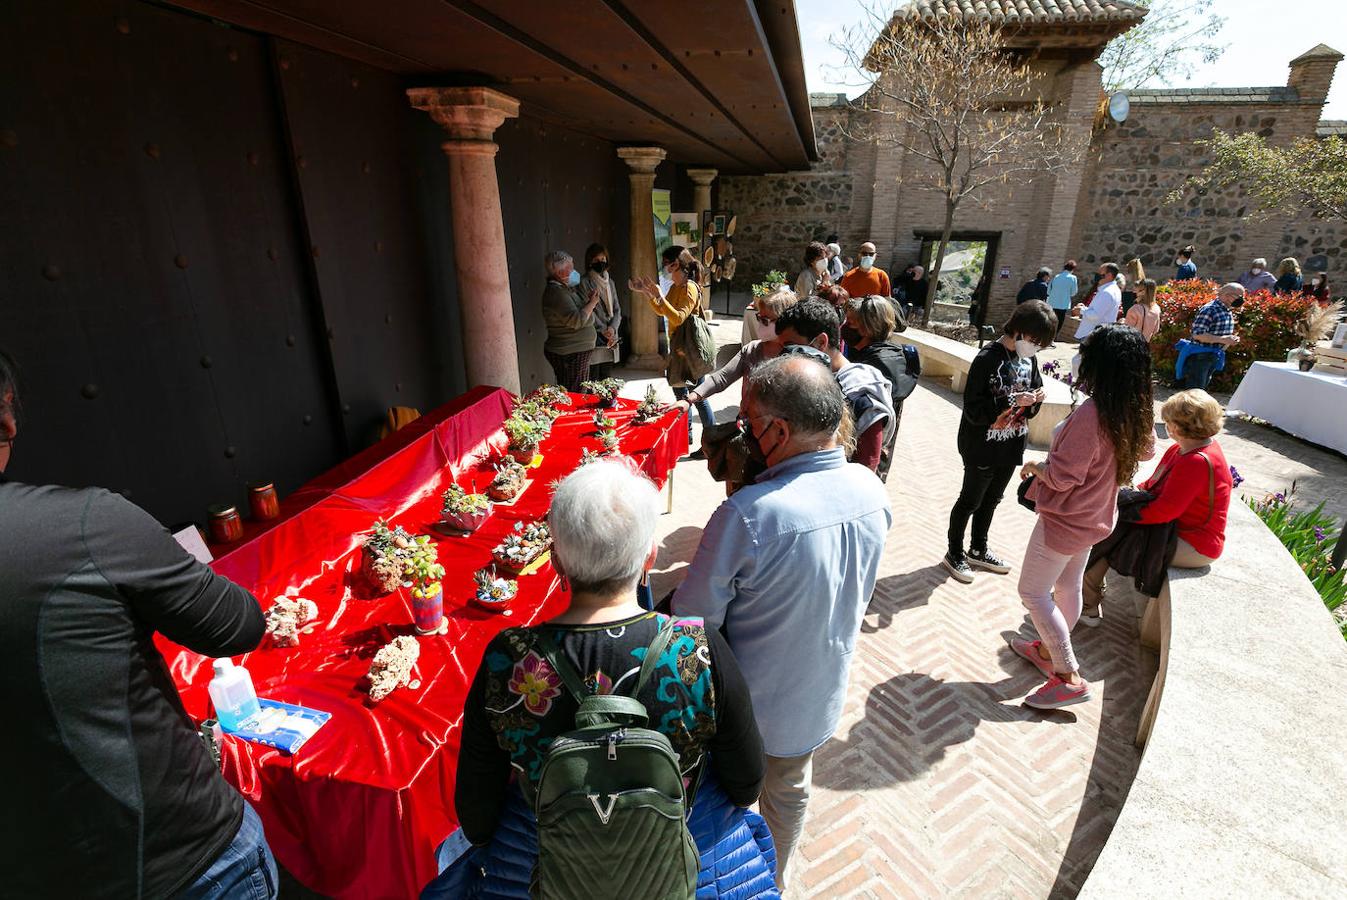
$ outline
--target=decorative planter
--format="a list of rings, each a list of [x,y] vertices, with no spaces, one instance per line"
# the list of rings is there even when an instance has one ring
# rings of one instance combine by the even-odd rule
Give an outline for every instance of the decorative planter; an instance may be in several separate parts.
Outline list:
[[[518,591],[517,582],[501,577],[493,571],[483,570],[475,574],[476,590],[471,601],[477,606],[488,611],[501,613],[507,612]]]
[[[487,509],[483,511],[474,513],[469,512],[465,513],[447,514],[442,515],[442,522],[447,528],[470,533],[476,531],[491,515],[493,511],[492,505],[488,504]]]
[[[507,448],[507,452],[509,456],[522,465],[529,466],[537,454],[538,448],[535,446],[527,448],[518,448],[512,445]]]
[[[386,559],[367,547],[362,550],[361,573],[365,580],[380,594],[386,594],[395,590],[402,585],[403,569],[402,565],[392,561],[381,565],[381,561]]]
[[[414,587],[411,592],[415,630],[420,634],[433,634],[439,632],[444,622],[443,607],[443,594],[441,586],[437,581],[423,587]]]

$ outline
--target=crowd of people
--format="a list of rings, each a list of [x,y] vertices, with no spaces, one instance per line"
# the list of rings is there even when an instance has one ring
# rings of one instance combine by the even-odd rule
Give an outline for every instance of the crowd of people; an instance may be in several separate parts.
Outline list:
[[[861,621],[875,587],[893,514],[883,482],[891,472],[904,400],[916,388],[916,360],[900,342],[905,315],[869,241],[849,268],[834,241],[810,246],[796,284],[760,298],[753,311],[758,334],[719,369],[695,355],[702,298],[698,260],[681,247],[664,256],[661,283],[634,278],[628,286],[670,325],[669,381],[684,415],[698,408],[704,441],[740,448],[717,453],[728,495],[708,521],[685,578],[660,611],[637,599],[658,554],[655,485],[620,458],[590,463],[559,482],[549,513],[555,573],[568,590],[569,606],[547,622],[503,631],[488,647],[465,701],[454,803],[469,851],[428,888],[427,896],[468,896],[468,882],[501,877],[496,896],[527,896],[548,823],[532,817],[550,750],[595,695],[625,695],[639,706],[601,705],[663,735],[680,770],[705,880],[735,879],[742,896],[774,896],[788,886],[810,798],[814,755],[839,726]],[[20,893],[44,894],[58,884],[75,894],[93,871],[112,894],[275,897],[276,871],[257,816],[212,764],[149,636],[156,631],[205,655],[248,652],[263,638],[260,608],[251,594],[192,559],[148,515],[108,491],[32,487],[2,478],[18,429],[20,399],[16,365],[0,353],[0,586],[12,605],[0,633],[19,692],[18,762],[32,776],[13,788],[23,832],[7,849]],[[1232,475],[1219,445],[1221,407],[1200,387],[1173,395],[1160,409],[1170,446],[1149,479],[1130,487],[1156,442],[1149,340],[1158,321],[1154,284],[1137,267],[1103,263],[1078,332],[1077,383],[1085,398],[1057,428],[1045,460],[1025,462],[1029,423],[1046,400],[1038,354],[1054,342],[1078,285],[1074,261],[1055,274],[1046,268],[969,370],[956,443],[965,471],[950,511],[944,569],[961,584],[1017,569],[989,545],[993,516],[1017,473],[1019,502],[1036,512],[1036,525],[1018,557],[1018,593],[1034,630],[1009,645],[1045,679],[1024,703],[1048,711],[1092,699],[1071,634],[1102,622],[1106,573],[1111,569],[1152,587],[1169,566],[1207,566],[1222,554]],[[546,255],[546,353],[559,382],[573,390],[618,360],[620,312],[604,246],[592,245],[581,276],[564,250]],[[1232,282],[1197,316],[1195,344],[1231,342],[1230,316],[1246,288]],[[718,427],[707,399],[741,380],[744,393],[735,422]],[[34,536],[31,521],[51,522],[67,539]],[[83,854],[81,868],[56,865],[72,846]],[[1204,366],[1201,350],[1190,353],[1190,373]],[[52,615],[76,607],[97,617]]]

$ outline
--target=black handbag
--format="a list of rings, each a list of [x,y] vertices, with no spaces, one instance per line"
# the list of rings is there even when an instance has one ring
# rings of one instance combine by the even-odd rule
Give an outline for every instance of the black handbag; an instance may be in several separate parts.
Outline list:
[[[1017,500],[1020,505],[1032,512],[1036,512],[1036,505],[1035,501],[1028,499],[1027,495],[1030,488],[1034,481],[1036,476],[1031,475],[1027,478],[1022,479],[1017,489]]]

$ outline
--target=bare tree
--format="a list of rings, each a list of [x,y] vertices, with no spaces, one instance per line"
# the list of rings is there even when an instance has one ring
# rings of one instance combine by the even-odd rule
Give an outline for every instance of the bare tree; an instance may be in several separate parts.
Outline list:
[[[848,68],[858,76],[874,80],[869,89],[852,103],[854,112],[846,128],[848,138],[896,148],[921,160],[922,164],[905,167],[902,179],[941,193],[945,202],[943,230],[931,271],[922,324],[928,324],[956,212],[966,200],[988,205],[993,199],[990,188],[1024,181],[1073,165],[1088,147],[1090,123],[1068,127],[1036,91],[1030,59],[1025,53],[1006,48],[1001,29],[983,19],[954,16],[922,17],[910,6],[886,18],[872,8],[867,21],[834,39],[834,45],[846,55]]]
[[[1215,40],[1227,20],[1213,12],[1214,0],[1155,0],[1136,3],[1148,10],[1142,23],[1120,35],[1108,44],[1098,60],[1104,71],[1103,79],[1106,90],[1112,91],[1158,84],[1167,86],[1190,77],[1198,64],[1214,62],[1227,47]]]

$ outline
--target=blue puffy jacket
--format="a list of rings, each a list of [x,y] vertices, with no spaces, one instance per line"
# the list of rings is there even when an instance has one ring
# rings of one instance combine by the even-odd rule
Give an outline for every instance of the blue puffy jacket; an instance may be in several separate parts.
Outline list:
[[[781,900],[774,879],[776,851],[764,820],[754,812],[732,805],[709,770],[700,784],[688,824],[701,855],[696,900]],[[450,848],[457,833],[440,849],[442,873],[423,890],[421,900],[530,900],[529,890],[537,848],[536,820],[517,788],[511,789],[492,843],[483,848],[471,848],[458,856]]]

